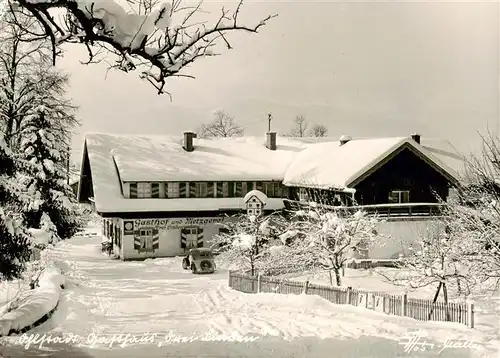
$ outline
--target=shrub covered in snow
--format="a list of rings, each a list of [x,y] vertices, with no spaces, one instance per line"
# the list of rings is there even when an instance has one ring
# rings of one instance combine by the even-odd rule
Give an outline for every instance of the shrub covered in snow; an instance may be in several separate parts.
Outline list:
[[[278,214],[273,214],[266,216],[258,216],[242,214],[234,217],[234,220],[223,226],[227,232],[215,236],[212,242],[212,249],[221,252],[220,259],[231,264],[236,264],[239,268],[250,271],[254,275],[257,269],[263,269],[268,265],[269,249],[277,239],[279,233],[286,224],[286,220]]]
[[[375,230],[382,220],[374,216],[368,216],[365,212],[359,211],[353,214],[346,212],[326,210],[312,202],[307,209],[297,211],[287,231],[281,236],[281,240],[285,243],[288,248],[280,253],[282,260],[292,262],[305,269],[319,269],[329,271],[331,284],[333,284],[332,272],[335,276],[336,284],[341,286],[341,270],[347,261],[354,258],[356,252],[361,252],[368,250],[370,246],[376,242],[377,234]]]
[[[52,312],[56,307],[59,301],[61,290],[65,283],[65,278],[61,273],[61,271],[54,266],[48,266],[41,274],[38,281],[39,285],[26,296],[20,303],[17,308],[10,311],[0,317],[0,336],[8,335],[11,331],[18,332],[33,325],[40,320]]]

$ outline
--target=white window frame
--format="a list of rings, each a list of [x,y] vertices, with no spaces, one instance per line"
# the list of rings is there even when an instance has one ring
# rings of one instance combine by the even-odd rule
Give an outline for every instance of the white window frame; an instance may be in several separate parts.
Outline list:
[[[152,186],[150,182],[137,182],[137,198],[152,198]]]
[[[398,199],[398,201],[394,203],[404,204],[402,203],[409,203],[410,199],[410,191],[408,190],[391,190],[389,196],[390,201],[392,199],[394,195],[397,195]],[[402,201],[404,195],[407,195],[407,201]]]
[[[167,197],[170,198],[179,198],[180,196],[180,187],[179,182],[168,182],[167,185]]]

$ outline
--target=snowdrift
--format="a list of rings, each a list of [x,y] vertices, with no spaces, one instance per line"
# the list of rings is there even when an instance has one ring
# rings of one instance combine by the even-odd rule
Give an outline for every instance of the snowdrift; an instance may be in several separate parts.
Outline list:
[[[0,319],[0,336],[5,336],[12,332],[18,333],[27,328],[28,329],[44,318],[52,313],[57,306],[60,298],[61,290],[65,283],[65,278],[59,269],[53,266],[48,266],[43,272],[39,279],[39,286],[30,292],[19,306],[18,308],[3,315]]]

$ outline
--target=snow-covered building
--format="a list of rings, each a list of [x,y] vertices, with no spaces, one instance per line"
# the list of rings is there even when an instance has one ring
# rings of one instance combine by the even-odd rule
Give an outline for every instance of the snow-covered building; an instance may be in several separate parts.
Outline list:
[[[333,197],[339,196],[342,201],[362,193],[362,203],[389,198],[379,193],[398,183],[399,177],[409,185],[418,182],[420,187],[456,182],[457,174],[439,157],[446,157],[448,152],[438,146],[428,147],[411,138],[357,139],[337,141],[331,138],[277,138],[275,133],[267,133],[267,137],[209,138],[197,139],[195,133],[187,132],[182,136],[160,136],[87,134],[85,138],[78,195],[79,202],[90,202],[96,212],[104,218],[104,234],[112,239],[115,253],[124,259],[183,255],[188,248],[207,246],[211,238],[222,229],[221,224],[233,213],[248,209],[249,199],[255,199],[259,209],[270,211],[284,209],[284,199],[299,199],[299,194],[314,197],[316,189]],[[404,186],[397,193],[399,202],[420,199],[430,200],[429,196],[410,193],[410,200]],[[265,206],[258,196],[247,197],[253,189],[265,194]],[[407,159],[413,158],[412,167],[404,166]],[[381,168],[390,175],[385,177],[378,174]],[[425,177],[420,176],[426,165],[429,169]],[[416,172],[410,176],[407,172],[413,168]],[[401,165],[405,168],[402,172],[396,165]],[[372,189],[378,186],[380,191]]]
[[[458,185],[464,161],[448,141],[432,139],[422,140],[420,135],[416,134],[408,137],[353,139],[344,135],[339,141],[319,143],[309,146],[298,154],[287,170],[283,182],[289,189],[290,199],[298,201],[313,201],[331,205],[352,205],[354,199],[356,204],[366,207],[372,206],[379,210],[385,207],[397,211],[398,207],[407,210],[413,208],[417,210],[422,209],[422,204],[426,204],[424,210],[428,210],[433,204],[438,202],[437,196],[445,200],[449,197],[449,189]]]

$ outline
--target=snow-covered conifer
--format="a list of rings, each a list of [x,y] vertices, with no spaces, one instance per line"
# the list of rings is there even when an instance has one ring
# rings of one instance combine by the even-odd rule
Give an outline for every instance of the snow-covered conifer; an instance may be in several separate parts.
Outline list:
[[[5,142],[3,134],[0,131],[0,281],[4,280],[8,280],[20,277],[30,256],[31,250],[31,243],[30,236],[23,226],[17,211],[22,203],[27,199],[23,190],[24,188],[13,180],[16,170],[16,163],[15,156]]]
[[[46,230],[53,233],[53,239],[65,239],[70,237],[81,228],[82,223],[79,217],[76,202],[70,187],[66,182],[66,175],[62,163],[64,158],[60,152],[61,132],[58,128],[59,123],[57,118],[46,108],[39,105],[22,123],[20,136],[21,136],[20,152],[29,164],[29,171],[23,172],[22,179],[32,198],[29,206],[25,212],[25,220],[28,227]]]

